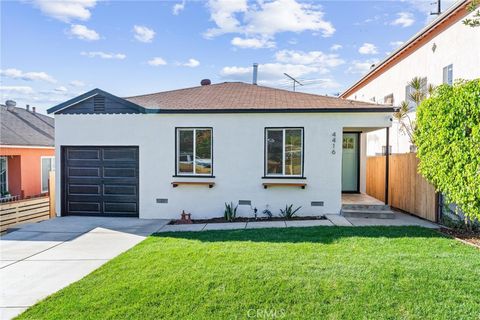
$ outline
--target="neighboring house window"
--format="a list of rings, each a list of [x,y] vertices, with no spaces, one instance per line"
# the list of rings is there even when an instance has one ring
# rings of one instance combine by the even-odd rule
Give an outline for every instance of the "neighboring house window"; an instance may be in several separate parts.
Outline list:
[[[384,97],[384,104],[393,105],[394,103],[394,98],[393,94],[394,93],[390,94]]]
[[[176,154],[177,160],[177,175],[212,175],[212,128],[177,128],[177,150]]]
[[[265,160],[266,176],[303,176],[303,128],[266,128],[265,138],[266,150]]]
[[[453,65],[451,64],[443,68],[443,83],[445,84],[452,85],[453,83]]]
[[[2,197],[8,194],[8,170],[7,165],[8,167],[7,157],[0,157],[0,196]]]
[[[55,158],[53,157],[41,157],[41,193],[43,193],[48,192],[48,188],[49,174],[50,171],[55,171]]]

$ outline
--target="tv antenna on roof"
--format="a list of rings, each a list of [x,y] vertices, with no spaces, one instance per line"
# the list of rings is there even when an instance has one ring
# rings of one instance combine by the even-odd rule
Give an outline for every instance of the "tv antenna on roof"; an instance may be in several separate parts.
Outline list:
[[[437,1],[431,3],[431,5],[436,4],[437,4],[437,11],[435,12],[431,12],[430,15],[440,15],[441,13],[441,0],[437,0]]]
[[[293,81],[293,91],[295,92],[296,87],[296,83],[297,83],[302,86],[304,85],[297,80],[288,74],[286,73],[284,73],[285,76],[289,78]]]

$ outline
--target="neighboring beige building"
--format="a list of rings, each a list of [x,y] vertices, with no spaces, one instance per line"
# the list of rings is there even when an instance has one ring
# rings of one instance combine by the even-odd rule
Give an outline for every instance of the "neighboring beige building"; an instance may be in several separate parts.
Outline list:
[[[444,83],[452,83],[457,79],[475,79],[480,77],[480,28],[474,28],[464,25],[462,21],[466,18],[473,16],[467,9],[472,0],[461,0],[454,4],[446,11],[407,41],[398,49],[374,67],[358,81],[341,94],[342,98],[392,105],[397,106],[403,101],[408,100],[409,82],[413,77],[425,77],[428,84],[437,85]],[[411,144],[407,135],[399,131],[399,123],[395,121],[390,131],[390,144],[392,153],[402,153],[409,152]],[[368,133],[368,155],[381,154],[385,149],[385,132],[384,130]],[[411,106],[415,111],[415,104],[410,101]],[[414,110],[409,116],[415,118]]]

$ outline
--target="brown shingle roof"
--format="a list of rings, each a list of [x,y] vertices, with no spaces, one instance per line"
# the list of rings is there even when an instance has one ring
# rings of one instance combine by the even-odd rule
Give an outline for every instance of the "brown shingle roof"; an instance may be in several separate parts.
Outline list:
[[[204,110],[271,110],[296,109],[300,110],[313,109],[324,110],[334,109],[338,110],[359,109],[377,109],[381,111],[389,106],[373,104],[338,98],[290,91],[249,84],[240,82],[226,82],[222,83],[195,87],[123,98],[129,101],[146,108],[151,109],[171,110],[176,111],[183,110],[187,111]]]

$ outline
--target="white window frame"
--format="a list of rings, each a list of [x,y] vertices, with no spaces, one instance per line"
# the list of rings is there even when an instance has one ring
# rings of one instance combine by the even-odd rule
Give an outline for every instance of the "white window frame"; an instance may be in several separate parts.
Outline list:
[[[5,173],[6,171],[5,176],[6,180],[5,184],[6,188],[6,191],[9,192],[8,177],[9,172],[8,171],[8,157],[6,156],[0,156],[0,158],[5,160]]]
[[[43,188],[43,159],[49,159],[51,160],[51,170],[52,168],[54,169],[49,171],[55,171],[55,156],[41,156],[40,159],[40,178],[41,186],[40,184],[41,189],[41,193],[45,193],[48,192],[48,185],[47,183],[47,188],[45,191]],[[52,165],[53,163],[53,166]]]
[[[264,145],[265,143],[264,166],[264,173],[265,177],[294,177],[303,178],[304,174],[304,128],[300,127],[266,127],[265,130]],[[285,144],[286,140],[285,138],[287,130],[301,130],[301,173],[298,175],[289,174],[285,174]],[[282,131],[282,174],[272,173],[268,173],[268,131]]]
[[[443,71],[442,79],[444,84],[453,85],[453,64],[448,64],[450,65],[445,66],[442,71]],[[449,79],[449,70],[451,72],[451,76]]]
[[[213,176],[213,128],[209,127],[177,127],[176,130],[176,160],[175,158],[176,164],[176,176],[200,176],[209,177]],[[211,134],[211,143],[210,147],[211,161],[211,167],[210,173],[203,174],[201,173],[196,173],[196,167],[195,163],[196,159],[196,134],[197,130],[210,130]],[[193,173],[180,172],[180,165],[179,167],[180,161],[180,131],[193,131]]]

